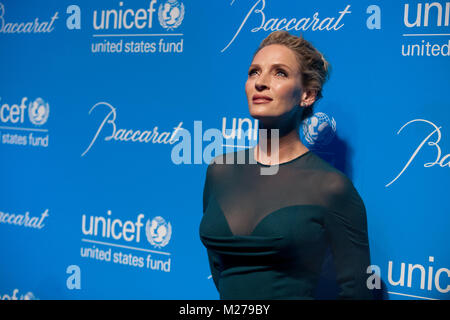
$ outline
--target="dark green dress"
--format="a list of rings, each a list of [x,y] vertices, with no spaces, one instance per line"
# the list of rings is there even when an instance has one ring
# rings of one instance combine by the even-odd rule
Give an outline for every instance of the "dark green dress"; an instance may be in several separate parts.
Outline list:
[[[365,205],[350,180],[341,172],[310,151],[290,161],[279,165],[277,174],[263,175],[261,169],[274,168],[255,161],[252,148],[226,154],[233,157],[233,164],[226,160],[225,155],[219,156],[208,166],[203,197],[203,215],[200,226],[200,237],[207,250],[213,280],[222,299],[313,299],[327,249],[331,250],[336,272],[336,280],[340,289],[338,299],[372,299],[372,293],[366,287],[367,274],[366,270],[370,262]]]

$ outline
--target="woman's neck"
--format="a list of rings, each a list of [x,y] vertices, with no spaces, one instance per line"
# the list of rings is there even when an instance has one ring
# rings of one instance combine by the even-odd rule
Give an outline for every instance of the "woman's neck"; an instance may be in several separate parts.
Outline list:
[[[255,148],[254,153],[254,158],[259,162],[263,164],[272,165],[280,164],[292,160],[305,153],[310,150],[304,146],[300,139],[298,126],[296,126],[290,130],[283,132],[282,130],[276,129],[259,130],[259,137],[258,144]],[[277,132],[271,130],[278,130],[278,136]]]

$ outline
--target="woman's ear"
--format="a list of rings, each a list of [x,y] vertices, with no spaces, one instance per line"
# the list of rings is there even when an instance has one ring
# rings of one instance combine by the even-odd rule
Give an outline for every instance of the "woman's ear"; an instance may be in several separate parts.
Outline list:
[[[300,106],[304,107],[308,107],[312,105],[316,100],[317,95],[317,91],[315,90],[307,90],[302,93],[302,98],[300,104]]]

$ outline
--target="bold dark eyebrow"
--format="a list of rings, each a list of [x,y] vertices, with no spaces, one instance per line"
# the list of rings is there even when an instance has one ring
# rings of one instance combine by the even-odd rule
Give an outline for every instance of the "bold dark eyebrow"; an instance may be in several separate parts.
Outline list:
[[[287,68],[287,69],[292,71],[292,69],[288,66],[284,64],[280,63],[276,63],[278,64],[274,64],[270,67],[272,68],[276,68],[281,67]],[[259,68],[260,68],[260,65],[258,64],[252,64],[251,66],[250,64],[249,70],[256,67]]]

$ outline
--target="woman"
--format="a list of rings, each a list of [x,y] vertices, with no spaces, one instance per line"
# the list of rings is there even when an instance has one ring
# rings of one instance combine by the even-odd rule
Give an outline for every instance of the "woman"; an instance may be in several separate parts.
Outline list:
[[[257,147],[233,153],[235,157],[245,155],[246,163],[231,164],[218,157],[208,166],[203,197],[203,216],[200,226],[200,237],[207,250],[213,279],[222,299],[314,299],[318,281],[327,250],[331,248],[336,274],[336,279],[340,288],[339,299],[371,299],[372,295],[366,286],[367,275],[366,270],[370,263],[365,207],[353,184],[344,174],[321,159],[302,144],[299,135],[299,126],[304,119],[311,115],[313,105],[321,96],[321,90],[327,76],[328,64],[320,53],[307,41],[283,31],[276,31],[268,36],[261,44],[253,58],[245,88],[251,116],[259,120],[260,129],[279,129],[279,148],[271,149],[261,148],[262,143],[269,145],[261,134]],[[261,168],[278,165],[278,171],[272,175],[261,175]]]

